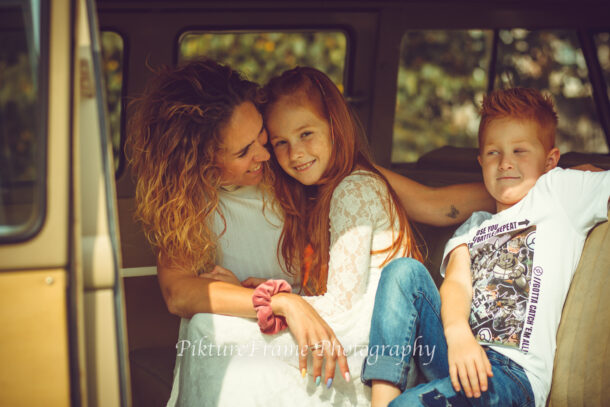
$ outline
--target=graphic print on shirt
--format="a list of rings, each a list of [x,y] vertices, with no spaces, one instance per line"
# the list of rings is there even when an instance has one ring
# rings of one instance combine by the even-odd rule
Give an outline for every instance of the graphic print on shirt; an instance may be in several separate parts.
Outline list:
[[[529,221],[525,220],[520,222],[509,222],[505,224],[495,224],[479,229],[468,245],[470,251],[473,294],[470,317],[470,326],[479,343],[498,345],[525,349],[521,348],[532,274],[536,225],[528,226]]]

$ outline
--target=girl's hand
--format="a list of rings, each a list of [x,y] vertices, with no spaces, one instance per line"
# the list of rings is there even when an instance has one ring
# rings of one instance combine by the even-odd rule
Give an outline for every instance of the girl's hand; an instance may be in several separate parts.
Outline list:
[[[259,285],[267,281],[268,279],[259,278],[253,277],[249,277],[241,282],[241,285],[248,288],[255,288]]]
[[[334,378],[335,366],[337,362],[346,382],[350,380],[349,368],[343,348],[332,330],[311,305],[298,295],[289,293],[280,293],[272,297],[271,306],[274,313],[285,317],[288,327],[297,341],[299,352],[299,367],[303,376],[307,373],[307,354],[311,350],[313,358],[313,375],[318,385],[322,379],[326,386],[330,387]],[[322,361],[326,358],[325,372],[322,378]]]
[[[493,376],[491,365],[483,348],[476,340],[472,334],[469,327],[466,324],[466,328],[460,326],[455,328],[453,332],[446,332],[448,348],[448,354],[449,370],[451,381],[456,392],[460,392],[460,382],[467,397],[479,398],[482,392],[487,391],[488,387],[487,378]]]
[[[200,274],[199,277],[202,277],[225,282],[236,285],[241,285],[239,280],[231,271],[220,266],[216,265],[212,271]]]

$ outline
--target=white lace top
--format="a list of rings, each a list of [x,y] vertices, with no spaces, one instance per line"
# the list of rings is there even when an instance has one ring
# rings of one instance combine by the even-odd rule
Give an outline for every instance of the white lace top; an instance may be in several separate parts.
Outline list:
[[[371,255],[371,251],[388,248],[397,234],[397,225],[391,226],[389,220],[389,202],[386,185],[373,174],[365,171],[355,171],[343,180],[333,192],[330,211],[330,259],[326,294],[319,296],[305,297],[333,329],[346,351],[352,380],[346,384],[337,368],[334,381],[330,389],[322,385],[316,387],[312,376],[312,362],[308,363],[309,374],[304,381],[299,371],[296,343],[289,330],[271,336],[261,334],[255,320],[211,314],[197,314],[189,321],[184,319],[181,329],[174,383],[169,405],[197,406],[278,405],[305,406],[326,405],[343,406],[370,405],[370,389],[362,384],[359,379],[362,363],[367,352],[368,338],[375,294],[381,271],[380,267],[388,253]],[[232,255],[233,261],[242,258],[242,265],[232,264],[246,270],[258,261],[256,257]],[[245,224],[240,226],[244,234],[258,233]],[[225,349],[222,356],[212,355],[209,349]],[[232,246],[228,245],[222,248],[229,252]],[[278,247],[277,241],[268,243]]]

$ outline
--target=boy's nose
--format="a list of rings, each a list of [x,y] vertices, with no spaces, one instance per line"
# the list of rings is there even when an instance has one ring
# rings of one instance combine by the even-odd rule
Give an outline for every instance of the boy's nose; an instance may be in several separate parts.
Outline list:
[[[513,168],[513,166],[512,162],[509,157],[505,156],[503,156],[501,160],[499,165],[499,169],[503,171],[509,170]]]

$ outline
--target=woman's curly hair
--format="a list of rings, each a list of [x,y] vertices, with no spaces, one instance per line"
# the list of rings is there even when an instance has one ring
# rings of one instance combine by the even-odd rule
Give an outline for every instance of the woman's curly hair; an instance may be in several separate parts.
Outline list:
[[[136,180],[136,205],[135,216],[142,224],[147,238],[157,252],[159,259],[183,267],[197,273],[213,266],[216,254],[217,237],[212,230],[212,216],[217,209],[219,200],[217,190],[220,185],[221,168],[217,164],[216,156],[222,147],[222,131],[230,119],[236,107],[245,102],[251,102],[258,107],[260,103],[260,89],[257,84],[247,80],[237,72],[228,67],[209,60],[196,60],[175,68],[164,67],[158,70],[141,97],[134,100],[130,105],[134,110],[130,120],[126,146],[126,154]]]

